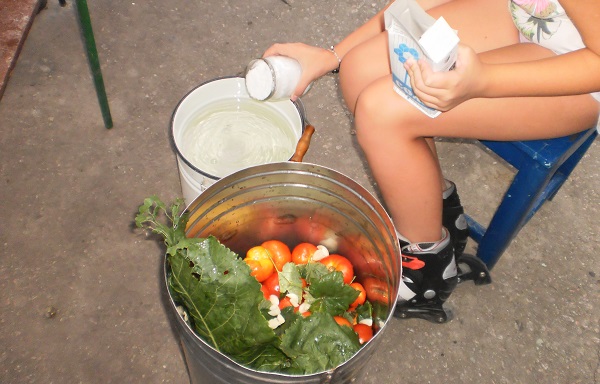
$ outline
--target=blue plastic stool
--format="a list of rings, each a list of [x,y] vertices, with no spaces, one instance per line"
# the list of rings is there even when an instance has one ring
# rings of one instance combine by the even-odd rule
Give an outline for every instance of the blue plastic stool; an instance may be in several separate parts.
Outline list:
[[[546,200],[551,200],[566,180],[591,145],[598,133],[595,127],[577,134],[556,139],[513,142],[480,141],[480,142],[516,168],[517,172],[487,228],[478,223],[472,217],[467,216],[471,238],[478,243],[477,255],[487,266],[490,271],[497,262],[512,240]]]

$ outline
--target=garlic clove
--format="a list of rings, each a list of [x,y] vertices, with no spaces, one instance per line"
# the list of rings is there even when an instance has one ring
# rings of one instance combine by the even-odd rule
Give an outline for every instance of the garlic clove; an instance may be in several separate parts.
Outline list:
[[[317,245],[317,249],[314,253],[312,257],[312,260],[315,261],[319,261],[323,259],[328,256],[329,256],[329,252],[327,248],[325,246],[321,245]]]

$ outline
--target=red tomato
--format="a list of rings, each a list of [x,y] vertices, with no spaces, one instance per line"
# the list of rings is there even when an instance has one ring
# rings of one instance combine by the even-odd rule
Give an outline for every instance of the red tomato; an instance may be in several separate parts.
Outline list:
[[[270,300],[270,296],[271,294],[265,286],[264,284],[261,284],[261,290],[266,300]]]
[[[366,291],[367,297],[370,301],[374,302],[376,301],[385,304],[389,304],[389,290],[387,284],[383,281],[373,277],[368,277],[363,281],[364,287]]]
[[[340,255],[332,254],[319,261],[323,264],[331,271],[335,270],[341,272],[343,276],[343,280],[345,284],[351,283],[354,277],[353,267],[350,261],[346,258]]]
[[[341,316],[335,316],[333,317],[337,324],[341,326],[347,326],[352,328],[352,326],[350,322],[345,318]]]
[[[278,297],[280,296],[279,273],[275,272],[262,283],[263,291],[267,293],[266,297],[269,298],[270,295],[274,295]]]
[[[361,284],[357,282],[354,282],[350,284],[350,286],[360,292],[358,296],[354,302],[350,305],[350,308],[355,308],[360,305],[364,304],[364,303],[366,299],[366,291],[362,284]]]
[[[284,243],[278,240],[267,240],[260,245],[269,250],[272,257],[272,260],[277,270],[280,272],[285,264],[292,261],[292,257],[291,252],[288,246]]]
[[[261,283],[273,274],[275,270],[274,266],[271,260],[271,256],[269,251],[265,248],[261,246],[256,246],[248,250],[246,256],[244,260],[249,266],[251,270],[251,275],[255,277]]]
[[[294,247],[291,255],[292,257],[292,262],[298,265],[307,264],[316,250],[318,249],[315,245],[308,243],[301,243]]]
[[[373,336],[373,328],[364,324],[357,324],[353,327],[354,331],[358,334],[360,344],[363,344],[369,341]]]

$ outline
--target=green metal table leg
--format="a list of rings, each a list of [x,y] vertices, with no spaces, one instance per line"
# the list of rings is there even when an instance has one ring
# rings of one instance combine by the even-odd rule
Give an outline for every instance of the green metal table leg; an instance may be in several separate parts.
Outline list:
[[[101,110],[104,122],[106,128],[112,128],[113,124],[106,93],[103,80],[94,37],[88,8],[86,0],[77,0],[76,2],[81,26],[86,46],[88,60],[91,68],[97,95]]]

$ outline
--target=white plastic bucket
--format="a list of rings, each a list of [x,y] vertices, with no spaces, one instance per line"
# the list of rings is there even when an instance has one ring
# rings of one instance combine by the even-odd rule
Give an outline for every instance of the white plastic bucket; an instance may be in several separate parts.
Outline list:
[[[277,115],[280,121],[284,121],[288,126],[281,128],[291,129],[297,143],[302,135],[304,124],[303,108],[300,102],[293,102],[289,100],[257,102],[251,99],[246,90],[244,77],[225,77],[212,80],[201,84],[192,90],[179,102],[172,115],[170,135],[176,151],[178,167],[180,175],[181,187],[184,200],[188,205],[207,188],[221,178],[227,176],[214,174],[205,169],[201,169],[192,161],[189,153],[185,153],[183,136],[185,131],[199,114],[221,101],[251,101],[257,103],[262,103],[261,107],[268,108],[269,112]],[[294,149],[292,149],[287,160],[291,158],[294,153]],[[228,158],[223,158],[218,161],[227,162]],[[234,169],[230,174],[241,169]],[[262,164],[250,164],[253,166]]]

